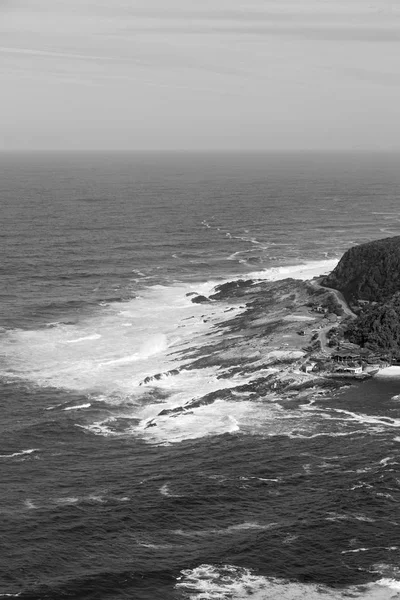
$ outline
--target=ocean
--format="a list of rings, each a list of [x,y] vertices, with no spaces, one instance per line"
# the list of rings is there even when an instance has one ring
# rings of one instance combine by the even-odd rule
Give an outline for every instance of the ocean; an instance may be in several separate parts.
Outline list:
[[[363,598],[372,599],[400,598],[400,378],[374,378],[319,395],[310,390],[292,403],[272,393],[258,397],[243,390],[256,374],[240,369],[240,358],[225,350],[228,338],[240,338],[242,332],[229,326],[245,307],[232,306],[229,301],[193,303],[195,295],[208,296],[220,283],[242,279],[269,280],[271,289],[287,276],[304,279],[331,270],[349,246],[400,233],[400,156],[388,154],[156,154],[48,154],[1,154],[0,159],[1,252],[0,323],[0,597],[18,597],[22,600],[123,600],[279,600]]]

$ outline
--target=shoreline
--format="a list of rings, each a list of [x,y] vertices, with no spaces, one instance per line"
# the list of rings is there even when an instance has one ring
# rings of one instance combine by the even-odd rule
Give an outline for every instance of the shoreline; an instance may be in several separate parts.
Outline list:
[[[190,302],[203,304],[207,307],[225,307],[223,320],[213,322],[207,343],[200,346],[191,346],[176,353],[181,365],[174,374],[213,369],[216,386],[212,391],[190,397],[185,402],[164,408],[144,422],[144,429],[155,428],[167,419],[190,414],[195,409],[220,401],[232,402],[241,398],[249,401],[278,400],[294,402],[299,401],[303,402],[313,396],[321,396],[348,386],[351,382],[371,378],[371,373],[342,372],[332,358],[334,350],[321,341],[325,339],[328,330],[341,324],[343,320],[350,318],[345,312],[342,318],[326,310],[318,310],[319,303],[334,294],[308,278],[311,274],[316,277],[321,275],[321,263],[301,265],[279,272],[280,278],[271,278],[271,271],[262,279],[237,279],[216,285],[208,297],[191,295]],[[168,376],[172,372],[157,374],[156,379]]]

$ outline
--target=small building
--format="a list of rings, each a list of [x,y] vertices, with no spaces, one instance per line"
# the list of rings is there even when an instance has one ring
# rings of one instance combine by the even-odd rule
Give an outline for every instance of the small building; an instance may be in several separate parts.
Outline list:
[[[315,310],[316,312],[324,314],[325,313],[329,310],[321,305],[317,305],[315,308]]]
[[[363,370],[361,365],[356,365],[352,366],[348,365],[341,365],[337,370],[336,372],[340,372],[354,374],[361,374]]]
[[[302,366],[302,370],[306,373],[309,373],[313,371],[316,365],[316,363],[314,362],[307,362]]]
[[[360,353],[356,353],[351,351],[345,350],[340,350],[333,352],[331,356],[334,361],[341,363],[345,363],[348,361],[352,361],[361,359],[360,358]]]

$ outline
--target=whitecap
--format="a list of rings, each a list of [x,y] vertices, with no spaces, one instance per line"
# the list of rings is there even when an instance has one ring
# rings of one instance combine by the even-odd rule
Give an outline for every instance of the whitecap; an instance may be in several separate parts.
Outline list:
[[[63,498],[58,498],[54,499],[54,501],[56,504],[65,505],[71,505],[76,504],[79,502],[79,498],[77,497],[65,497]]]
[[[73,406],[67,407],[62,410],[66,411],[77,410],[79,409],[91,407],[91,405],[90,403],[86,403],[84,404]]]
[[[394,457],[387,457],[379,461],[381,465],[387,466],[387,465],[390,461],[394,460]]]
[[[10,454],[0,455],[0,458],[11,458],[19,456],[28,455],[33,453],[39,451],[38,449],[28,449],[30,450],[26,450],[18,452],[17,452]]]
[[[251,530],[255,530],[264,531],[276,528],[280,525],[275,522],[265,524],[261,524],[256,522],[244,522],[221,529],[213,528],[201,530],[175,530],[171,531],[172,534],[185,537],[205,537],[217,535],[218,536],[224,536],[233,534],[237,532]]]
[[[159,492],[160,490],[161,495],[166,496],[164,497],[178,498],[182,496],[175,494],[174,494],[171,492],[168,484],[165,484],[161,486]]]
[[[387,600],[397,598],[400,587],[400,581],[393,579],[383,578],[374,583],[339,588],[330,588],[321,584],[310,584],[291,581],[259,575],[249,569],[232,565],[217,565],[203,564],[195,568],[182,570],[175,586],[178,591],[184,593],[189,600],[242,600],[250,596],[254,600],[264,600],[268,599],[281,600],[338,600],[344,600],[350,597],[365,600]],[[382,588],[386,588],[387,592],[383,592]]]

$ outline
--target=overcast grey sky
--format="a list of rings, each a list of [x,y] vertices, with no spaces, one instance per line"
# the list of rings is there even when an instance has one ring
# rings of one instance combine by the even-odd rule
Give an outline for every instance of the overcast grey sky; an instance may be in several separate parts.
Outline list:
[[[0,149],[207,149],[250,150],[273,149],[400,149],[400,1],[393,0],[0,0]]]

